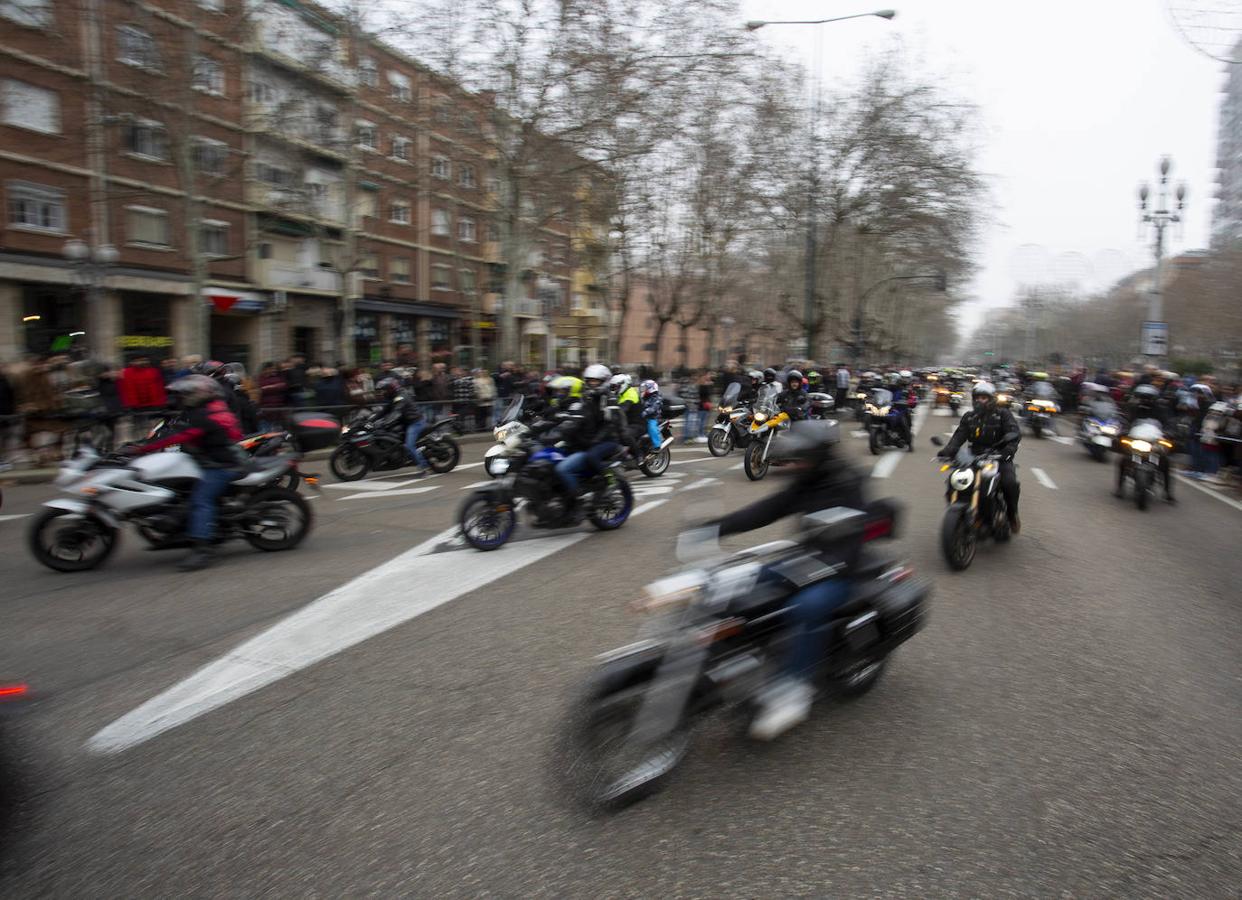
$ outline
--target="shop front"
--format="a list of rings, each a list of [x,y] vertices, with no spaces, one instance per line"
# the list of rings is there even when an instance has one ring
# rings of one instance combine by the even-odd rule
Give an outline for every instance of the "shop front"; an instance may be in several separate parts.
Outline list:
[[[358,365],[374,365],[385,359],[394,359],[409,365],[428,366],[433,363],[442,362],[450,365],[454,363],[454,350],[461,340],[461,313],[454,309],[419,303],[409,303],[386,299],[363,298],[357,302],[355,316],[355,352]]]
[[[259,349],[261,314],[267,307],[266,301],[258,295],[247,292],[212,287],[204,290],[203,298],[211,303],[209,352],[212,359],[233,363],[241,363],[248,372],[256,372],[262,361],[257,358]]]
[[[21,321],[25,353],[43,355],[64,353],[79,356],[85,355],[87,319],[86,302],[83,289],[62,285],[27,284],[22,286]]]

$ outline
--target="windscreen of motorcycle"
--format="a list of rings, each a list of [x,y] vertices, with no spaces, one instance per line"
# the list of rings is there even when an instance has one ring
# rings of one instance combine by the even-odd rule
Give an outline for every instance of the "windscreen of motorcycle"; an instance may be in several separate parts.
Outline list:
[[[513,397],[501,420],[501,424],[507,423],[518,419],[521,413],[524,403],[524,396],[519,394]]]
[[[720,402],[720,406],[735,406],[741,391],[741,385],[737,382],[732,382],[725,390]]]
[[[781,387],[779,383],[773,383],[771,384],[765,384],[760,387],[756,403],[757,408],[770,413],[775,411],[777,395],[780,393]]]

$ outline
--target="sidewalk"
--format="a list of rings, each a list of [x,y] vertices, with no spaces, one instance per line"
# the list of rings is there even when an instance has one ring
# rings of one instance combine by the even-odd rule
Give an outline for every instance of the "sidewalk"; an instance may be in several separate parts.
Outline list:
[[[55,466],[46,468],[16,468],[0,472],[0,486],[40,484],[52,482],[59,471]],[[485,432],[475,432],[453,437],[462,445],[494,442],[494,438],[490,430]],[[326,461],[335,448],[313,451],[304,454],[303,461]]]

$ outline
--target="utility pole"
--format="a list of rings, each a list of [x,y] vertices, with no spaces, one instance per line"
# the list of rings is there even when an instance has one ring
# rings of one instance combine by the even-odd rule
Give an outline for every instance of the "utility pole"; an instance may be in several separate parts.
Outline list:
[[[1169,194],[1169,174],[1172,165],[1169,156],[1161,158],[1158,169],[1157,195],[1154,199],[1154,209],[1148,210],[1150,187],[1145,183],[1138,188],[1139,200],[1140,222],[1154,229],[1153,251],[1155,262],[1154,282],[1149,293],[1148,319],[1143,325],[1141,351],[1157,364],[1162,363],[1168,352],[1168,328],[1163,316],[1162,281],[1165,230],[1170,224],[1180,222],[1187,191],[1184,183],[1177,185],[1174,194],[1177,206],[1170,211]]]

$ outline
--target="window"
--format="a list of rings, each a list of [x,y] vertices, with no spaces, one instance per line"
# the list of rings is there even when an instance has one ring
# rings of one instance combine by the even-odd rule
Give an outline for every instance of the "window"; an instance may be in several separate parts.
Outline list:
[[[490,193],[500,195],[501,183],[499,177],[493,174],[488,176],[487,181],[487,189]]]
[[[409,258],[393,258],[390,261],[389,273],[391,282],[406,284],[410,283],[410,262]]]
[[[337,141],[337,127],[338,121],[337,112],[332,106],[317,106],[315,110],[314,121],[311,138],[321,144],[330,145]]]
[[[147,207],[131,206],[126,208],[126,234],[130,243],[151,245],[165,247],[170,244],[170,231],[168,213],[164,210]]]
[[[32,27],[46,27],[52,25],[52,0],[0,0],[0,16],[21,25]]]
[[[378,218],[378,201],[376,192],[361,190],[356,194],[355,203],[356,208],[355,213],[360,218],[366,217],[373,218]]]
[[[223,142],[202,137],[197,135],[193,140],[193,158],[196,169],[203,174],[214,176],[223,175],[229,150],[228,145]]]
[[[451,170],[450,162],[447,158],[438,156],[431,159],[431,173],[434,177],[446,180],[450,178]]]
[[[192,72],[192,86],[196,90],[215,95],[223,95],[225,88],[225,77],[223,67],[218,61],[206,56],[198,56],[195,60]]]
[[[8,221],[10,225],[30,229],[58,232],[66,232],[66,212],[64,191],[25,182],[11,181],[6,184],[8,203]]]
[[[403,201],[395,201],[390,206],[390,221],[394,223],[409,225],[411,220],[411,208],[409,204]]]
[[[143,29],[127,25],[117,27],[118,61],[125,64],[143,68],[155,69],[159,68],[159,58],[158,49],[153,37]]]
[[[148,120],[137,120],[129,125],[125,134],[125,148],[131,154],[153,159],[168,160],[168,149],[166,129],[160,123]]]
[[[200,252],[207,256],[225,256],[229,254],[228,239],[229,223],[215,220],[203,220],[200,229]]]
[[[411,140],[403,137],[394,137],[392,143],[392,157],[400,160],[409,161],[410,157]]]
[[[355,128],[356,142],[358,146],[373,151],[378,149],[378,128],[372,123],[364,121],[357,121]]]
[[[432,288],[439,290],[447,290],[451,289],[451,267],[446,265],[436,264],[431,267],[431,272]]]
[[[487,222],[487,238],[489,242],[499,242],[500,238],[500,230],[498,225],[494,222]]]
[[[360,58],[358,64],[358,77],[361,84],[370,87],[376,87],[378,84],[378,70],[374,60],[369,58]]]
[[[434,209],[432,213],[431,233],[436,236],[443,237],[447,237],[451,234],[449,213],[441,209]]]
[[[377,255],[373,253],[368,253],[360,256],[357,269],[364,277],[377,280],[379,277],[379,264]]]
[[[474,167],[469,165],[459,166],[459,185],[466,188],[474,188],[476,184],[475,173]]]
[[[249,94],[251,102],[258,105],[269,106],[274,105],[276,101],[276,93],[273,85],[268,82],[262,81],[253,81],[250,85]]]
[[[475,242],[476,238],[476,223],[472,218],[463,218],[458,219],[458,239],[467,242]]]
[[[5,124],[51,134],[60,134],[60,114],[59,93],[14,79],[0,80],[0,116]]]
[[[411,83],[409,77],[399,72],[389,71],[388,76],[392,99],[401,102],[410,102],[412,99],[412,92]]]
[[[286,168],[270,163],[260,161],[255,163],[255,176],[260,181],[273,186],[283,188],[291,188],[295,182],[293,172]]]
[[[465,294],[469,295],[475,293],[476,285],[475,272],[471,269],[461,269],[459,272],[459,283],[461,291]]]

